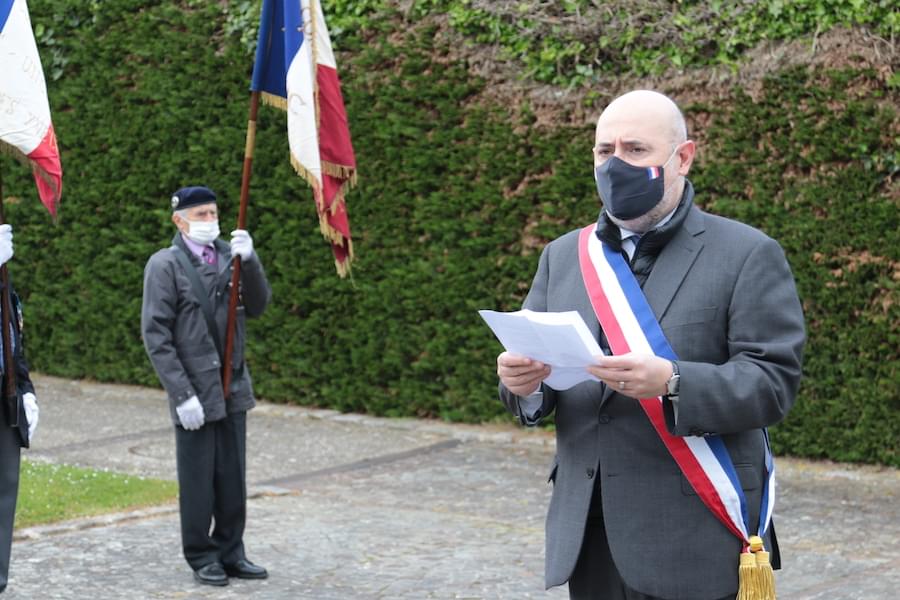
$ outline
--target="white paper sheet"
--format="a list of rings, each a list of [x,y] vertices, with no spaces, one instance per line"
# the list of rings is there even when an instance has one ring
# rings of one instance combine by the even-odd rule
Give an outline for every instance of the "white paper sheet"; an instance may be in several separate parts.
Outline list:
[[[524,309],[519,311],[507,313],[481,309],[479,313],[508,352],[532,358],[551,366],[551,375],[543,382],[554,390],[565,390],[584,381],[600,381],[585,370],[587,366],[595,363],[595,356],[604,354],[577,311],[559,312],[537,312]]]

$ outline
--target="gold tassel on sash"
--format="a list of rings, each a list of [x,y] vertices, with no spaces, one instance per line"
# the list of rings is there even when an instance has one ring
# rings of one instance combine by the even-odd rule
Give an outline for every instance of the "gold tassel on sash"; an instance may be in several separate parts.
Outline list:
[[[755,554],[749,551],[740,553],[739,576],[739,586],[736,600],[760,600],[759,581],[757,575],[757,563]]]
[[[757,569],[757,576],[759,584],[759,600],[776,600],[774,572],[770,562],[770,554],[764,549],[763,540],[758,536],[750,536],[750,550],[755,554]]]
[[[776,600],[774,574],[770,561],[769,554],[764,548],[762,539],[758,536],[751,536],[749,550],[740,554],[739,575],[739,587],[736,600]]]

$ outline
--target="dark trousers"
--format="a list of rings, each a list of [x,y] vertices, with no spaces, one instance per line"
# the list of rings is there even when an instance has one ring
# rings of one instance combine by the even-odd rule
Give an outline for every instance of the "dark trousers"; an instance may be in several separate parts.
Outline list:
[[[582,548],[574,570],[568,581],[570,600],[664,600],[632,590],[624,583],[614,563],[608,544],[604,522],[600,489],[596,485],[593,492]],[[735,600],[733,595],[720,600]]]
[[[18,431],[7,425],[0,416],[0,593],[7,587],[16,504],[19,480],[20,456],[20,441]]]
[[[246,412],[231,413],[224,419],[206,424],[198,430],[189,431],[177,425],[175,429],[181,529],[184,556],[194,571],[217,560],[229,566],[245,558],[242,539],[246,517],[245,455],[246,451]]]

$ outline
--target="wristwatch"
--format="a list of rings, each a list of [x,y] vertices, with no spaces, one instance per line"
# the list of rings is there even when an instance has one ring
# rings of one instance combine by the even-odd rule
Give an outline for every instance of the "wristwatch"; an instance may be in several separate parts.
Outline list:
[[[666,383],[667,389],[666,395],[670,398],[678,398],[680,385],[680,375],[677,362],[671,361],[673,373]]]

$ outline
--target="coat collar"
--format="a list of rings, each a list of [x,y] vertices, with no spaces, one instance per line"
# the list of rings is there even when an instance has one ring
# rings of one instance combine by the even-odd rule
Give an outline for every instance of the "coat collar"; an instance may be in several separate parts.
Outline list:
[[[213,243],[218,256],[217,263],[217,272],[220,274],[230,268],[232,256],[229,243],[217,238]],[[189,249],[180,232],[176,232],[172,241],[172,245],[182,250],[194,264],[200,264],[200,259]]]
[[[705,231],[703,215],[699,209],[692,205],[681,228],[661,251],[643,288],[644,293],[658,320],[662,321],[671,302],[702,249],[704,245],[701,234]]]

